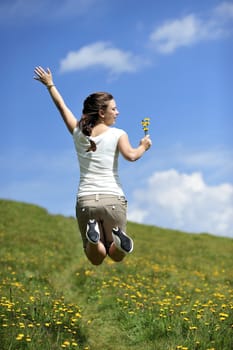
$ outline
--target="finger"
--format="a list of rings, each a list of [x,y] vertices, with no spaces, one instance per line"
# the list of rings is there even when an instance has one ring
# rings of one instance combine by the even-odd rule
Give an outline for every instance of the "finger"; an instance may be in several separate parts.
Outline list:
[[[45,73],[44,69],[40,66],[36,67],[35,70],[36,74],[40,76],[44,74],[45,74]]]
[[[37,66],[34,70],[34,71],[37,75],[39,71],[38,72],[38,68]]]
[[[39,66],[38,69],[43,73],[45,73],[45,71],[43,67]]]
[[[36,67],[34,71],[37,76],[40,77],[43,73],[39,67]]]

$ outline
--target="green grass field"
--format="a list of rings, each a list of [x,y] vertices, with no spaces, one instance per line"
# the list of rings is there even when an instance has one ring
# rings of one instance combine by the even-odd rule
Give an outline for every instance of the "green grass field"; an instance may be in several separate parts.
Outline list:
[[[121,263],[114,263],[108,257],[100,267],[92,266],[85,258],[75,218],[50,215],[42,208],[33,205],[0,199],[0,350],[31,349],[35,350],[66,349],[103,350],[233,350],[233,240],[204,234],[189,234],[161,228],[128,223],[128,231],[134,239],[136,250]]]

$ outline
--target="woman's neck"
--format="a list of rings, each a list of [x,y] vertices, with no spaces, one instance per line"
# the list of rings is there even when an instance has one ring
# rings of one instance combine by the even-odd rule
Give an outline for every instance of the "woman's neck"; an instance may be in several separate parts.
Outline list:
[[[91,136],[96,137],[94,136],[98,136],[108,130],[109,128],[106,124],[102,123],[99,123],[95,125],[92,130]]]

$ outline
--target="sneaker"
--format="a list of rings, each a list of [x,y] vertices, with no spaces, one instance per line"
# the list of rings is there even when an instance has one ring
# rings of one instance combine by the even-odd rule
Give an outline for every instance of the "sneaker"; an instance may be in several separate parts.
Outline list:
[[[89,242],[94,243],[92,244],[97,244],[99,242],[100,238],[100,234],[98,224],[96,221],[97,220],[89,220],[87,225],[86,236]]]
[[[112,229],[112,233],[114,242],[117,248],[122,251],[126,253],[131,253],[133,250],[133,240],[117,227]]]

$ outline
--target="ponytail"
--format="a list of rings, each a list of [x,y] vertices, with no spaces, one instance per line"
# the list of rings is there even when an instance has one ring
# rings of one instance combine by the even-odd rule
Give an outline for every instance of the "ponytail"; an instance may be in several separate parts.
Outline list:
[[[96,146],[95,142],[91,139],[91,135],[92,129],[95,125],[96,123],[96,117],[91,115],[83,114],[79,122],[79,127],[80,129],[86,137],[87,139],[90,143],[90,145],[86,151],[87,152],[91,151],[95,152],[97,147]]]
[[[111,94],[104,92],[97,92],[88,96],[85,100],[83,106],[83,110],[82,112],[83,114],[79,122],[79,127],[80,129],[87,138],[90,143],[90,145],[86,151],[87,152],[91,151],[95,152],[97,147],[96,146],[95,142],[91,139],[91,135],[93,127],[96,125],[99,119],[99,112],[101,109],[104,110],[107,108],[109,101],[113,99],[113,97]]]

